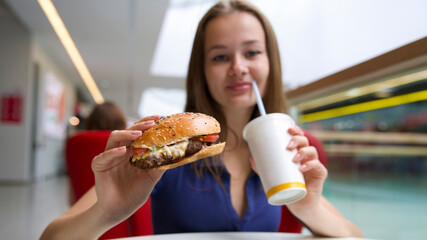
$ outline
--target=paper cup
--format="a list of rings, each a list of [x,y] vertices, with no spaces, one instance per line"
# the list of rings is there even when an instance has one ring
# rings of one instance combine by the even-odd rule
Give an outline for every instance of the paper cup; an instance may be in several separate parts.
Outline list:
[[[298,150],[288,151],[287,146],[292,136],[288,132],[289,127],[294,126],[294,121],[288,115],[280,113],[272,113],[257,118],[249,122],[245,127],[243,131],[243,137],[248,144],[256,166],[266,195],[270,205],[283,205],[295,202],[303,198],[306,194],[306,190],[304,178],[298,168],[299,164],[294,163],[292,160]]]

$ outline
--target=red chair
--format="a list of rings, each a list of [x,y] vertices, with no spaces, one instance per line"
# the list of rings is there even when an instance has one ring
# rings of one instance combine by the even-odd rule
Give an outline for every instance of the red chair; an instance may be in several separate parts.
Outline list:
[[[303,225],[292,215],[286,206],[282,206],[282,213],[281,222],[279,226],[278,232],[299,233],[303,232],[302,231]],[[304,130],[304,134],[308,139],[310,147],[311,146],[315,147],[317,150],[320,162],[326,167],[327,165],[327,157],[326,152],[325,152],[321,141],[312,135],[308,132]]]
[[[94,176],[91,167],[91,162],[94,157],[104,151],[109,136],[112,131],[83,131],[69,138],[66,144],[66,165],[71,186],[71,202],[74,203],[78,199],[94,185]],[[136,213],[127,220],[119,224],[105,233],[100,239],[106,239],[126,237],[132,236],[153,235],[151,218],[150,199]]]

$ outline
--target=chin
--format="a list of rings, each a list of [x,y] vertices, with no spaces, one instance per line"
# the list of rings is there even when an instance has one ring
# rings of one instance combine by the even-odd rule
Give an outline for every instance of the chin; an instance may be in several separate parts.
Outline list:
[[[243,109],[254,108],[256,105],[256,101],[252,99],[243,99],[239,98],[241,99],[234,99],[225,103],[220,105],[222,105],[228,107]]]

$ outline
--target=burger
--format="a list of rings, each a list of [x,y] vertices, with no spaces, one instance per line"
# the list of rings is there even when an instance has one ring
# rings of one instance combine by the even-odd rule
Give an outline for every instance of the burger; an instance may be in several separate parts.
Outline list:
[[[169,169],[193,162],[197,160],[219,154],[224,150],[225,142],[218,143],[220,129],[220,125],[216,119],[206,114],[186,112],[171,115],[160,119],[156,122],[154,126],[144,131],[140,137],[132,143],[132,149],[133,155],[130,159],[130,164],[141,169]]]

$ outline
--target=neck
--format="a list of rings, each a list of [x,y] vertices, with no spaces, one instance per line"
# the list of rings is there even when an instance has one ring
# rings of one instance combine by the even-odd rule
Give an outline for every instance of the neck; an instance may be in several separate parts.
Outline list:
[[[238,109],[234,109],[226,108],[227,109],[223,109],[227,122],[228,127],[227,132],[227,141],[230,143],[229,146],[236,146],[237,143],[241,143],[240,144],[244,142],[242,136],[243,129],[249,121],[253,110],[253,108]],[[237,135],[237,138],[234,137]]]
[[[223,109],[227,122],[228,127],[227,132],[227,140],[226,149],[223,153],[223,160],[226,168],[230,175],[232,179],[237,180],[246,180],[248,176],[251,171],[251,167],[249,159],[250,155],[248,147],[242,136],[244,128],[249,121],[253,108],[241,109],[231,109]]]

